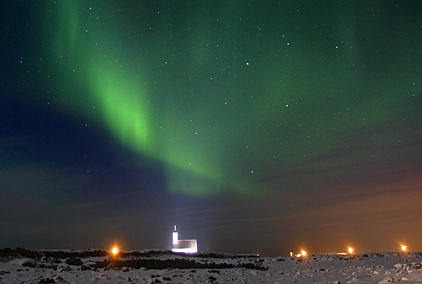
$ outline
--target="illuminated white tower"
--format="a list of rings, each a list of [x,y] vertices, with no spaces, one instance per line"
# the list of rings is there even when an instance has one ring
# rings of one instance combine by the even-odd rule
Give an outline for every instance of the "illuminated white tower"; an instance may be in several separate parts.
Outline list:
[[[175,224],[173,234],[173,246],[172,251],[176,253],[197,253],[197,243],[196,239],[180,240],[178,238],[178,233]]]
[[[174,225],[173,238],[173,245],[177,245],[178,243],[178,233],[176,227],[176,225]]]

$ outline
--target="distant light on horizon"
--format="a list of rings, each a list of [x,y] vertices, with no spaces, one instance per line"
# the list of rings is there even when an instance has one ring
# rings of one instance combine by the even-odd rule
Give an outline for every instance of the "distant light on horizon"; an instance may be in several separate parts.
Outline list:
[[[297,253],[292,253],[294,252],[290,251],[290,256],[292,257],[294,256],[298,258],[303,257],[304,257],[308,254],[307,253],[305,250],[301,250],[301,252],[296,254]]]
[[[348,250],[349,254],[352,254],[354,250],[353,248],[349,247]]]
[[[115,256],[119,253],[119,249],[115,246],[111,249],[113,250],[111,251],[114,256]]]
[[[405,245],[401,245],[401,248],[404,253],[407,249],[407,246]]]

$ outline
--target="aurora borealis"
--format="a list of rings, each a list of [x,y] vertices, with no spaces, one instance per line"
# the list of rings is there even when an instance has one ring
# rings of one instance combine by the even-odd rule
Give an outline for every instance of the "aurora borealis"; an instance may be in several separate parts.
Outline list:
[[[235,252],[258,252],[269,255],[284,254],[298,246],[307,246],[316,253],[332,252],[350,243],[362,250],[393,250],[401,239],[420,249],[418,220],[422,181],[421,152],[422,6],[420,2],[381,1],[366,2],[264,1],[85,1],[71,0],[3,3],[4,52],[2,56],[2,73],[0,190],[5,198],[1,201],[0,240],[5,246],[70,247],[106,246],[109,241],[121,241],[130,249],[168,246],[174,224],[198,240],[199,249]]]

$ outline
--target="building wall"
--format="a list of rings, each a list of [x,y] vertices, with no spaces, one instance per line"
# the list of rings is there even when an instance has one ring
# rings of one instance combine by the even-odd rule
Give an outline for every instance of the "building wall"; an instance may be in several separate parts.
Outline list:
[[[178,242],[177,244],[173,244],[173,248],[172,251],[175,252],[192,253],[196,253],[197,251],[197,243],[196,239],[191,239],[193,240],[178,240]]]

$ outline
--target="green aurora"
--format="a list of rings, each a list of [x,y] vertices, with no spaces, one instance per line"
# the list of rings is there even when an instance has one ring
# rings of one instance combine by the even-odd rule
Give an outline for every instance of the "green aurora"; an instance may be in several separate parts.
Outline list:
[[[167,183],[170,191],[195,196],[213,196],[228,190],[254,196],[268,193],[266,186],[252,181],[273,174],[300,161],[311,159],[347,144],[348,139],[366,129],[382,124],[398,115],[397,108],[405,94],[411,95],[422,74],[416,72],[421,63],[412,60],[422,46],[415,42],[405,42],[409,35],[407,24],[391,26],[385,13],[393,13],[381,3],[340,7],[327,3],[315,4],[311,1],[281,3],[270,3],[264,7],[256,1],[217,1],[211,8],[203,1],[196,1],[190,6],[182,1],[162,2],[139,1],[137,5],[104,1],[46,1],[34,8],[34,20],[39,28],[33,35],[40,47],[38,66],[48,75],[52,90],[49,99],[58,101],[58,110],[74,114],[81,120],[101,122],[119,142],[140,155],[145,155],[167,165]],[[407,52],[403,55],[398,52],[405,44]],[[305,14],[295,12],[306,8]],[[392,27],[385,33],[385,25]],[[257,14],[266,16],[257,20]]]

